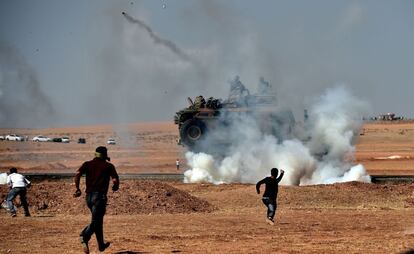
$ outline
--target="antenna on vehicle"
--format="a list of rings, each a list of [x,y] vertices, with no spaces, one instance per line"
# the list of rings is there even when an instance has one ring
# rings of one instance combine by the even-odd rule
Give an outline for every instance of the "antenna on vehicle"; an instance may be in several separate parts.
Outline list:
[[[194,104],[191,98],[189,96],[187,99],[191,107],[192,106],[194,105]]]

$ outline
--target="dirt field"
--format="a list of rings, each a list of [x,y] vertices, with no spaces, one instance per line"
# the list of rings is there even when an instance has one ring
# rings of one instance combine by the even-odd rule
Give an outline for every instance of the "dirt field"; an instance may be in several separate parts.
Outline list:
[[[110,157],[120,173],[155,172],[176,172],[175,161],[178,157],[183,164],[181,168],[185,170],[184,148],[175,144],[178,138],[177,127],[172,123],[160,122],[162,123],[148,123],[123,126],[94,126],[48,129],[12,129],[0,129],[0,135],[15,133],[28,136],[29,140],[36,135],[45,135],[52,137],[70,136],[71,140],[69,144],[49,142],[26,142],[0,141],[0,171],[6,171],[12,166],[18,167],[21,172],[75,172],[82,162],[93,157],[94,149],[99,145],[106,145],[106,140],[111,137],[117,139],[117,144],[108,146]],[[364,164],[369,174],[392,174],[405,175],[414,174],[414,122],[392,123],[383,122],[365,124],[361,134],[357,137],[356,162]],[[86,144],[78,144],[77,140],[81,137],[86,138]]]
[[[177,145],[178,134],[176,126],[172,123],[147,123],[124,126],[93,126],[66,128],[33,130],[28,129],[16,130],[0,129],[0,135],[15,133],[25,136],[29,136],[29,140],[36,135],[45,135],[49,137],[57,137],[68,136],[72,139],[70,143],[39,142],[29,142],[0,141],[0,170],[6,171],[12,164],[23,172],[75,172],[84,161],[93,158],[95,148],[100,145],[108,146],[108,152],[112,162],[117,166],[118,173],[155,172],[176,172],[175,162],[178,157],[184,163],[184,148]],[[107,138],[116,138],[117,145],[106,145]],[[77,140],[81,137],[86,138],[86,144],[78,144]]]
[[[364,165],[370,174],[409,175],[414,175],[414,123],[412,122],[393,123],[389,122],[384,122],[381,124],[366,124],[363,129],[359,137],[356,152],[356,160]]]
[[[316,253],[403,253],[414,248],[414,196],[412,184],[387,184],[382,185],[354,183],[297,187],[281,186],[278,201],[277,222],[273,227],[265,223],[265,209],[253,185],[245,184],[212,185],[208,184],[186,184],[174,182],[134,181],[122,181],[120,191],[109,195],[108,211],[105,221],[106,240],[112,242],[111,246],[105,253]],[[116,137],[120,144],[109,147],[109,154],[120,172],[176,172],[174,163],[177,157],[183,159],[183,149],[175,144],[177,133],[174,125],[167,123],[139,124],[128,127],[130,135],[126,135],[125,127],[118,127],[124,131],[119,135],[109,126],[98,126],[43,130],[0,130],[0,134],[14,132],[32,137],[38,134],[53,136],[69,135],[73,141],[82,136],[87,138],[87,144],[67,143],[0,142],[0,168],[3,172],[11,166],[17,166],[23,172],[47,171],[52,172],[74,172],[82,161],[92,158],[94,147],[103,144],[110,137]],[[81,247],[78,241],[78,233],[90,221],[83,198],[76,199],[71,196],[75,188],[71,182],[53,181],[37,183],[30,189],[28,195],[32,217],[28,218],[22,217],[22,208],[18,208],[18,217],[11,218],[3,208],[0,212],[0,253],[81,253]],[[356,161],[364,164],[370,174],[414,174],[414,123],[396,124],[366,124],[357,141]],[[90,246],[93,253],[99,253],[93,237]],[[7,187],[1,186],[0,193],[2,198],[7,194]]]

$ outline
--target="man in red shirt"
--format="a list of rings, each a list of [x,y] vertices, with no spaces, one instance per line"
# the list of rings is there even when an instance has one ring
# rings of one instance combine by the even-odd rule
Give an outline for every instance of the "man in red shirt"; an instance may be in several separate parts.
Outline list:
[[[89,252],[88,242],[93,234],[94,232],[98,243],[99,251],[103,251],[110,246],[109,242],[104,243],[103,230],[103,218],[106,212],[107,194],[111,177],[113,183],[112,190],[116,192],[119,188],[119,177],[113,164],[108,162],[110,159],[107,154],[107,148],[102,146],[96,148],[95,157],[93,160],[85,162],[77,171],[75,177],[75,182],[76,190],[73,197],[81,197],[81,192],[79,187],[81,175],[86,175],[86,199],[87,205],[91,212],[92,218],[90,224],[83,229],[80,235],[84,253],[88,254]]]

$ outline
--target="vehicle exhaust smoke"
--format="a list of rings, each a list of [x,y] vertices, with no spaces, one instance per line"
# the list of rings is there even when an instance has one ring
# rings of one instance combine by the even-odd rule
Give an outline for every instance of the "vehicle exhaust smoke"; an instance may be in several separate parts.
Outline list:
[[[355,181],[371,182],[362,164],[354,165],[354,141],[362,125],[362,118],[368,107],[365,103],[354,97],[343,87],[337,87],[326,91],[309,111],[309,119],[301,127],[297,126],[293,137],[278,140],[275,136],[267,134],[261,132],[255,120],[248,116],[244,116],[239,119],[232,119],[229,129],[233,135],[224,134],[230,139],[231,145],[224,157],[217,156],[213,154],[186,152],[187,163],[191,168],[184,173],[185,177],[184,181],[188,183],[195,182],[210,182],[215,184],[236,182],[253,183],[270,174],[270,169],[276,167],[285,170],[285,176],[282,180],[283,185],[297,185],[326,184],[338,182]],[[209,151],[214,151],[215,147],[211,147]]]
[[[148,25],[144,22],[136,18],[131,17],[130,15],[125,12],[122,12],[122,14],[126,19],[129,22],[133,24],[138,24],[140,28],[144,29],[148,34],[151,38],[155,44],[160,44],[164,46],[181,58],[183,60],[191,62],[191,61],[190,57],[181,50],[176,44],[169,40],[161,38],[155,34],[149,25]]]

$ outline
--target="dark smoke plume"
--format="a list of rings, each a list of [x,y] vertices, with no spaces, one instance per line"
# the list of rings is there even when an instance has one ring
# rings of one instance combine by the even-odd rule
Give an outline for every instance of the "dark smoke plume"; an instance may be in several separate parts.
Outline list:
[[[163,45],[169,49],[182,59],[186,61],[191,61],[190,57],[186,54],[174,43],[166,39],[161,38],[155,34],[149,25],[138,19],[132,17],[125,12],[122,12],[122,14],[130,23],[137,24],[142,28],[147,31],[147,32],[152,39],[153,39],[154,43]]]
[[[52,105],[47,97],[41,89],[36,75],[34,71],[14,48],[0,41],[0,127],[4,128],[27,127],[27,128],[40,127],[53,122],[55,115]]]

